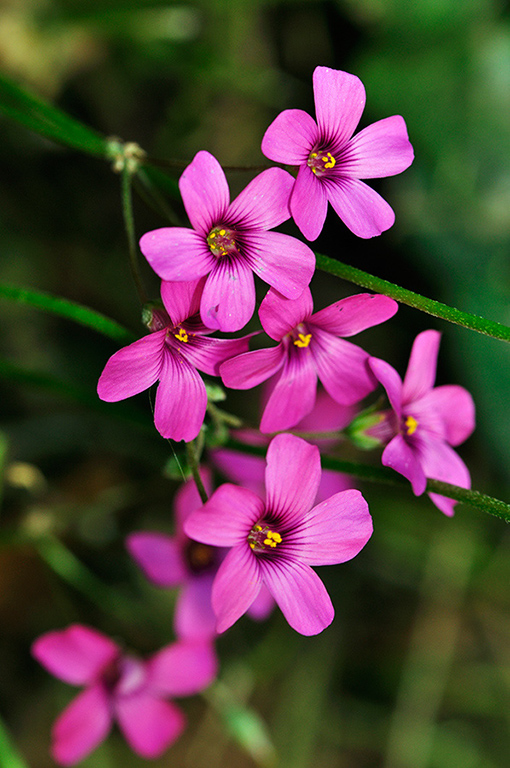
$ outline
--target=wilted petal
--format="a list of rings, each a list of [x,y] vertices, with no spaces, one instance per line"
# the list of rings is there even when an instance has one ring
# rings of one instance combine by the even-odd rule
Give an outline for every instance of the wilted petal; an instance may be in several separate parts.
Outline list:
[[[267,379],[280,369],[286,357],[286,353],[283,343],[275,347],[248,352],[227,361],[220,366],[220,373],[225,387],[236,389],[251,389]]]
[[[293,299],[298,298],[309,284],[315,269],[315,256],[312,250],[304,243],[298,239],[282,233],[261,231],[247,233],[244,238],[245,242],[244,252],[253,271],[264,281],[288,298]]]
[[[293,561],[289,559],[283,560],[275,560],[261,561],[262,579],[278,604],[290,626],[298,632],[308,636],[320,633],[331,623],[334,617],[334,610],[329,596],[324,585],[318,576],[307,564]]]
[[[413,408],[418,407],[426,412],[431,411],[440,417],[444,431],[443,436],[449,444],[455,446],[464,442],[471,434],[475,427],[475,407],[473,399],[469,392],[462,387],[454,385],[445,385],[429,390],[415,405],[413,402]]]
[[[424,492],[426,485],[426,475],[416,451],[407,444],[402,435],[399,434],[394,437],[385,448],[382,455],[382,463],[400,473],[410,481],[415,495],[420,495]]]
[[[179,180],[179,187],[185,208],[193,228],[202,234],[207,235],[210,229],[216,224],[220,223],[224,217],[229,204],[230,197],[228,185],[224,172],[216,158],[207,151],[202,150],[197,153],[192,162],[184,171]]]
[[[128,536],[126,540],[126,546],[131,556],[142,570],[147,578],[155,584],[162,587],[169,587],[178,585],[186,579],[187,573],[180,547],[175,539],[163,534],[148,532],[137,532]]]
[[[316,367],[318,376],[327,392],[338,402],[344,405],[350,405],[358,402],[376,388],[376,381],[369,368],[367,362],[369,356],[363,349],[343,339],[338,338],[310,323],[309,328],[312,333],[310,348]]]
[[[261,584],[258,560],[249,547],[245,540],[230,550],[218,571],[213,585],[212,598],[213,608],[217,617],[217,632],[222,633],[235,623],[247,610],[254,601],[259,593]]]
[[[197,541],[215,546],[233,546],[245,541],[251,528],[263,515],[264,505],[262,499],[248,489],[229,484],[224,484],[218,488],[203,506],[190,514],[183,525],[186,535]]]
[[[323,501],[306,514],[296,535],[296,543],[299,547],[299,560],[310,565],[324,565],[342,563],[355,557],[365,545],[372,534],[373,526],[367,503],[358,490],[345,490]]]
[[[297,178],[291,195],[290,208],[294,221],[306,239],[310,241],[316,240],[323,228],[327,213],[328,199],[327,189],[307,165],[300,165]]]
[[[342,71],[319,66],[313,72],[313,84],[316,115],[321,134],[325,139],[334,140],[337,145],[342,145],[351,137],[363,113],[366,98],[365,89],[360,79],[354,75]]]
[[[313,314],[310,319],[312,323],[333,334],[344,337],[348,337],[381,323],[392,317],[398,310],[398,303],[390,298],[382,295],[366,294],[357,294],[343,299]]]
[[[387,202],[374,190],[363,182],[356,179],[338,177],[327,180],[327,196],[329,201],[337,214],[350,230],[356,235],[365,239],[377,236],[391,227],[395,220],[395,214]]]
[[[342,152],[340,163],[342,175],[353,178],[366,179],[391,176],[400,173],[410,166],[414,157],[413,148],[409,141],[405,121],[401,116],[393,116],[381,120],[367,127],[351,139]]]
[[[167,350],[164,356],[164,363],[156,395],[154,415],[156,427],[162,436],[177,441],[183,440],[189,442],[197,436],[204,420],[207,403],[207,396],[204,383],[195,369],[185,359]]]
[[[254,280],[252,271],[239,256],[232,257],[221,257],[217,262],[206,283],[202,297],[201,308],[201,315],[203,323],[209,328],[226,332],[238,331],[246,325],[252,317],[255,306],[255,291]]]
[[[115,643],[101,633],[88,627],[76,624],[63,630],[51,631],[41,636],[33,643],[31,651],[33,656],[52,674],[65,682],[75,685],[89,684],[95,680],[106,666],[119,656],[119,648]]]
[[[259,310],[259,316],[262,326],[267,334],[276,341],[280,341],[300,323],[308,319],[313,311],[313,299],[309,288],[305,288],[298,299],[288,299],[272,287],[262,301]]]
[[[135,753],[146,759],[152,759],[158,757],[177,739],[184,729],[185,725],[185,719],[182,713],[173,703],[154,698],[149,694],[136,694],[136,695],[117,697],[115,704],[116,719],[128,743]]]
[[[215,258],[208,247],[204,236],[190,229],[175,227],[162,228],[146,233],[140,240],[140,249],[152,268],[161,279],[167,281],[194,281],[207,274],[214,266]]]
[[[176,697],[190,696],[199,692],[209,685],[216,676],[218,665],[217,658],[212,642],[194,642],[187,640],[181,640],[166,647],[155,654],[147,663],[148,677],[148,684],[151,689],[161,694]]]
[[[266,230],[275,227],[290,218],[289,201],[294,179],[288,172],[280,168],[271,168],[264,171],[254,178],[241,192],[229,207],[226,219],[237,228],[245,229]]]
[[[453,449],[445,442],[425,438],[420,445],[420,452],[423,469],[426,477],[445,482],[465,488],[471,488],[470,473],[463,461]],[[435,493],[430,493],[430,497],[434,504],[447,516],[453,516],[456,501]]]
[[[97,388],[98,396],[103,400],[109,402],[116,402],[140,393],[154,384],[159,378],[163,364],[163,352],[165,343],[166,329],[149,334],[121,349],[112,356],[107,363],[99,379]]]
[[[273,388],[265,406],[259,429],[264,433],[269,433],[288,429],[297,425],[301,419],[309,413],[314,408],[317,385],[317,375],[311,353],[309,348],[300,349],[291,346],[288,351],[283,369]]]
[[[52,730],[52,743],[51,752],[55,761],[64,766],[70,766],[82,760],[100,744],[108,735],[112,722],[109,699],[103,687],[99,685],[95,685],[80,693],[62,713],[56,721]]]
[[[435,383],[437,359],[441,337],[441,333],[434,330],[428,330],[418,334],[414,341],[411,352],[409,362],[402,389],[402,401],[407,404],[420,398],[432,388]]]
[[[390,403],[398,418],[400,419],[402,415],[402,382],[398,373],[392,366],[385,361],[371,356],[368,361],[369,366],[375,376],[385,389]]]
[[[192,640],[203,640],[215,638],[216,632],[216,618],[212,608],[211,595],[214,573],[205,573],[205,574],[193,577],[181,588],[175,608],[174,623],[176,634],[179,639]]]
[[[307,113],[298,109],[284,110],[277,116],[267,129],[264,135],[261,146],[263,154],[271,160],[288,165],[300,165],[306,161],[318,138],[318,128],[312,117]]]
[[[247,352],[251,335],[247,335],[238,339],[224,339],[210,338],[197,335],[189,339],[188,343],[183,351],[183,355],[193,366],[207,374],[215,376],[220,376],[219,370],[220,366],[223,362]]]
[[[206,279],[205,276],[197,280],[177,282],[162,281],[161,288],[161,297],[164,305],[172,322],[176,327],[193,315],[198,314],[200,307],[201,296]]]
[[[274,437],[268,448],[267,454],[266,481],[266,508],[286,522],[296,519],[308,513],[314,504],[318,489],[321,475],[320,453],[317,447],[296,436],[288,434],[281,434]]]

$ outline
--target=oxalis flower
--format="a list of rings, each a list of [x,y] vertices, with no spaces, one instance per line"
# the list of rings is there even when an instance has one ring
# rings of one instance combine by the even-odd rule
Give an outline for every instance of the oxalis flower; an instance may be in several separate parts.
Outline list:
[[[296,436],[282,433],[274,438],[268,448],[265,478],[266,501],[248,489],[229,484],[220,486],[202,508],[194,511],[185,521],[185,531],[191,537],[203,543],[230,548],[215,577],[212,592],[212,605],[217,618],[217,631],[223,632],[236,622],[250,607],[264,585],[268,588],[290,625],[304,636],[318,634],[330,624],[334,616],[334,609],[325,587],[311,566],[341,563],[353,558],[367,542],[372,532],[372,523],[367,504],[358,490],[341,491],[314,507],[321,474],[319,449]]]
[[[207,403],[206,387],[197,369],[216,377],[219,373],[219,364],[228,358],[245,351],[248,346],[248,337],[237,339],[213,339],[206,336],[213,331],[203,325],[198,314],[205,278],[197,281],[174,283],[162,282],[161,295],[165,309],[153,311],[150,323],[151,333],[117,352],[109,359],[99,380],[97,390],[100,398],[108,402],[116,402],[142,392],[159,380],[154,409],[155,426],[164,438],[188,442],[197,436],[204,420]]]
[[[475,427],[475,410],[472,397],[463,387],[452,385],[433,387],[435,379],[437,358],[441,335],[438,331],[428,330],[419,334],[414,341],[406,374],[403,382],[394,368],[381,359],[370,358],[369,364],[374,374],[386,390],[393,411],[382,413],[380,423],[368,429],[367,433],[387,443],[382,455],[382,463],[394,469],[409,480],[416,495],[421,495],[425,490],[428,478],[434,479],[469,488],[471,483],[468,469],[452,447],[461,444],[469,437]],[[456,501],[431,492],[430,498],[440,510],[449,516],[453,515]]]
[[[297,225],[307,240],[316,240],[323,227],[329,202],[337,214],[352,232],[362,238],[370,238],[380,234],[393,225],[395,217],[392,209],[379,194],[360,180],[395,175],[405,170],[412,162],[414,156],[403,117],[393,116],[376,122],[352,137],[365,105],[365,89],[359,78],[345,72],[317,66],[312,76],[317,123],[308,113],[298,109],[285,110],[270,125],[262,139],[262,151],[270,160],[300,167],[290,200],[290,210]]]
[[[100,632],[82,625],[72,625],[66,629],[49,632],[35,640],[31,653],[47,670],[58,678],[72,685],[85,686],[85,690],[76,697],[55,722],[52,733],[52,755],[56,762],[64,766],[73,765],[87,757],[107,736],[115,720],[118,724],[130,747],[143,758],[157,758],[178,738],[185,726],[185,717],[174,704],[165,700],[169,697],[194,695],[211,683],[217,673],[217,661],[213,646],[209,643],[178,642],[163,648],[146,661],[122,652],[118,645]]]
[[[189,281],[208,274],[200,306],[201,319],[207,327],[227,332],[239,331],[251,318],[255,307],[254,273],[289,298],[297,298],[309,283],[315,268],[315,256],[306,244],[285,234],[266,231],[286,221],[290,216],[288,201],[293,182],[292,176],[282,169],[272,168],[260,173],[231,203],[226,177],[218,161],[208,152],[200,150],[181,176],[179,185],[184,205],[193,229],[176,227],[162,228],[147,233],[140,239],[140,248],[154,270],[162,279],[172,281]]]
[[[398,306],[393,299],[379,295],[361,294],[345,298],[314,314],[311,291],[307,288],[297,300],[288,300],[271,288],[259,307],[260,321],[266,333],[280,344],[275,347],[247,352],[222,364],[219,369],[226,387],[237,389],[250,389],[277,373],[278,378],[266,404],[260,425],[261,432],[270,433],[291,428],[314,409],[318,378],[332,398],[342,405],[351,405],[360,401],[377,386],[377,381],[367,365],[369,354],[359,347],[339,337],[351,336],[388,319],[396,313]]]

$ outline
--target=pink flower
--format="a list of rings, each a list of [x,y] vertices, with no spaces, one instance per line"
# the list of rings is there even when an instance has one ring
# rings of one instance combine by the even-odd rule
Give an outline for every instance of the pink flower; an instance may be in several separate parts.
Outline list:
[[[470,488],[470,477],[468,469],[455,451],[451,448],[465,441],[473,431],[475,424],[475,411],[472,397],[463,387],[452,385],[433,387],[436,374],[436,364],[440,341],[440,332],[429,330],[419,334],[414,341],[406,374],[403,383],[397,372],[386,361],[370,357],[369,364],[374,374],[386,390],[393,411],[385,415],[384,422],[386,432],[391,426],[389,441],[382,454],[382,463],[394,469],[409,480],[416,495],[421,495],[425,490],[428,477],[466,488]],[[448,516],[453,515],[456,501],[431,492],[430,498],[438,508]],[[376,433],[382,435],[385,430],[375,427]]]
[[[326,217],[328,201],[348,228],[359,237],[368,238],[378,235],[393,225],[395,216],[392,209],[375,191],[359,180],[396,175],[405,170],[413,161],[413,149],[409,142],[405,122],[401,116],[393,116],[376,122],[352,137],[365,105],[365,88],[357,77],[348,73],[318,66],[313,73],[313,84],[317,124],[308,113],[298,109],[286,110],[279,115],[268,128],[262,140],[262,151],[270,160],[300,167],[290,200],[290,210],[297,225],[307,240],[315,240],[321,232]]]
[[[179,642],[165,647],[146,661],[124,654],[116,643],[96,630],[80,625],[73,625],[64,630],[49,632],[37,639],[32,646],[32,654],[51,674],[72,685],[85,686],[85,690],[76,697],[55,722],[52,733],[52,754],[55,761],[64,766],[70,766],[82,760],[106,738],[115,720],[133,751],[145,758],[155,758],[162,754],[178,737],[185,727],[184,715],[173,703],[164,700],[168,697],[193,695],[206,687],[216,676],[217,662],[212,644]]]
[[[175,227],[158,229],[147,233],[140,239],[140,248],[154,270],[163,280],[186,281],[207,275],[200,309],[202,320],[207,327],[224,331],[238,331],[252,318],[255,306],[254,272],[263,280],[289,298],[297,298],[309,283],[315,268],[315,255],[303,242],[284,234],[266,231],[289,219],[288,201],[294,178],[279,167],[268,169],[251,181],[231,204],[225,175],[218,161],[206,151],[200,151],[181,176],[179,185],[184,204],[193,229]]]
[[[191,537],[204,543],[231,548],[219,569],[213,584],[212,603],[217,619],[217,631],[224,632],[247,611],[265,584],[276,601],[290,625],[304,635],[318,634],[332,622],[334,613],[330,598],[322,582],[310,566],[341,563],[353,558],[367,542],[372,532],[372,523],[366,502],[357,490],[342,491],[312,508],[320,481],[320,456],[318,448],[293,435],[283,434],[275,437],[268,448],[265,478],[266,502],[248,489],[229,484],[220,486],[201,509],[195,510],[185,522],[185,531]]]
[[[318,377],[330,396],[341,405],[351,405],[361,400],[376,387],[376,381],[367,364],[369,355],[363,349],[339,337],[352,335],[391,318],[398,309],[397,303],[386,296],[361,294],[343,299],[313,314],[313,303],[310,290],[306,289],[298,300],[288,300],[271,288],[260,305],[259,315],[262,326],[269,336],[280,343],[275,347],[247,352],[222,364],[219,371],[226,386],[235,389],[250,389],[277,373],[279,377],[265,407],[260,426],[262,432],[270,433],[291,428],[312,411],[315,403]]]
[[[155,425],[163,437],[188,442],[197,436],[204,420],[207,403],[205,384],[196,369],[217,377],[220,362],[247,350],[249,337],[238,339],[211,339],[206,336],[212,332],[202,324],[198,315],[200,298],[205,279],[196,281],[175,283],[162,282],[161,295],[166,310],[154,311],[151,333],[115,353],[108,361],[98,383],[97,391],[101,399],[110,402],[115,402],[142,392],[159,380],[154,409]]]

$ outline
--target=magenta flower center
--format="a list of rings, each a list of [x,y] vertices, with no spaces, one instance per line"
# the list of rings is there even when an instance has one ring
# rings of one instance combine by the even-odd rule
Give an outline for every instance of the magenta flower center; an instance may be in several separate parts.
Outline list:
[[[307,332],[307,327],[302,323],[295,327],[290,335],[292,337],[294,345],[299,348],[307,348],[309,345],[312,338],[312,334]]]
[[[403,417],[402,423],[402,427],[403,431],[406,436],[410,436],[414,434],[418,426],[418,421],[412,416],[408,415],[407,417]]]
[[[185,552],[186,561],[190,570],[195,574],[203,572],[211,568],[215,562],[215,548],[211,546],[191,540],[188,541]]]
[[[282,537],[278,532],[273,530],[267,525],[255,524],[248,535],[247,540],[251,549],[257,553],[270,551],[282,543]]]
[[[188,342],[188,335],[186,331],[181,327],[177,327],[179,328],[174,328],[173,333],[175,338],[179,341],[186,343]]]
[[[335,167],[337,161],[330,151],[322,151],[318,150],[310,153],[307,162],[307,164],[315,175],[319,177],[328,173],[328,171]]]
[[[218,257],[227,255],[237,250],[235,235],[234,231],[225,227],[214,227],[209,233],[207,237],[207,244],[211,252]]]

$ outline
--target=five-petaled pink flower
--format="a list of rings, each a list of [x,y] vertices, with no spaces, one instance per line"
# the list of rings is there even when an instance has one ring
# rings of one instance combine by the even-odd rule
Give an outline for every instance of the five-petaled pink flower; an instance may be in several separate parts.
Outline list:
[[[217,377],[220,362],[247,350],[249,337],[238,339],[215,339],[207,337],[212,331],[203,325],[198,314],[205,277],[197,281],[172,283],[162,282],[161,295],[166,310],[153,310],[151,326],[152,332],[117,352],[109,359],[99,380],[97,389],[100,399],[110,402],[115,402],[142,392],[159,380],[154,409],[155,426],[163,437],[187,442],[195,438],[199,432],[206,412],[207,398],[205,384],[196,369]]]
[[[378,436],[388,432],[385,442],[389,441],[382,454],[382,463],[403,475],[411,482],[414,493],[420,496],[425,490],[428,478],[450,483],[466,488],[470,488],[470,477],[468,469],[452,447],[461,444],[469,437],[475,427],[475,411],[472,397],[463,387],[454,385],[434,386],[437,358],[440,341],[440,332],[428,330],[419,334],[414,341],[406,374],[403,382],[393,367],[381,359],[370,358],[369,364],[374,374],[385,389],[393,411],[382,415],[382,424],[368,430]],[[430,497],[437,507],[448,516],[453,516],[455,501],[432,492]]]
[[[72,685],[85,686],[85,690],[76,697],[55,722],[52,733],[52,755],[59,764],[69,766],[81,761],[106,738],[115,720],[130,746],[140,757],[157,758],[178,738],[185,726],[185,718],[179,709],[166,698],[193,695],[209,685],[216,676],[217,661],[213,646],[209,643],[178,642],[165,647],[145,661],[124,653],[116,643],[98,631],[82,625],[72,625],[66,629],[48,632],[37,639],[32,646],[32,654],[51,674]]]
[[[298,299],[289,301],[271,288],[261,303],[259,311],[260,321],[266,333],[280,344],[275,347],[246,352],[221,364],[220,372],[226,387],[237,389],[250,389],[275,374],[279,376],[264,410],[260,426],[262,432],[269,433],[291,428],[312,411],[315,403],[318,377],[330,396],[341,405],[351,405],[360,401],[376,387],[376,381],[367,364],[369,353],[339,336],[351,336],[392,317],[398,309],[397,303],[389,297],[379,295],[361,294],[343,299],[313,314],[313,303],[310,290],[306,289]]]
[[[342,220],[353,233],[363,238],[369,238],[380,234],[393,225],[395,216],[392,209],[380,195],[360,180],[391,176],[404,171],[413,161],[413,150],[408,138],[405,122],[401,116],[393,116],[374,123],[352,137],[365,105],[365,88],[357,76],[325,67],[317,67],[312,75],[317,124],[308,113],[298,109],[284,110],[270,125],[262,139],[262,152],[272,160],[289,165],[299,165],[299,172],[290,198],[290,210],[297,225],[307,240],[315,240],[321,232],[326,217],[328,201]]]
[[[372,523],[367,504],[358,490],[349,490],[338,493],[314,507],[321,474],[319,448],[289,433],[275,436],[268,449],[265,480],[266,501],[248,489],[229,484],[220,486],[202,508],[194,511],[185,522],[185,531],[191,537],[206,544],[231,547],[219,569],[213,585],[212,602],[217,618],[217,631],[223,632],[236,622],[247,610],[259,594],[262,585],[266,585],[291,626],[303,635],[318,634],[330,624],[334,616],[334,609],[324,585],[311,566],[342,563],[356,556],[369,539],[372,532]]]
[[[253,273],[288,297],[297,298],[309,283],[315,268],[315,256],[307,245],[289,235],[267,231],[290,218],[288,202],[293,179],[289,173],[279,168],[268,169],[251,181],[232,203],[225,174],[217,160],[208,152],[200,151],[182,174],[179,185],[184,204],[193,229],[176,227],[162,228],[147,233],[140,239],[140,248],[154,270],[162,279],[172,281],[191,280],[208,274],[199,311],[206,327],[228,332],[240,330],[251,319],[255,306],[255,290]]]

